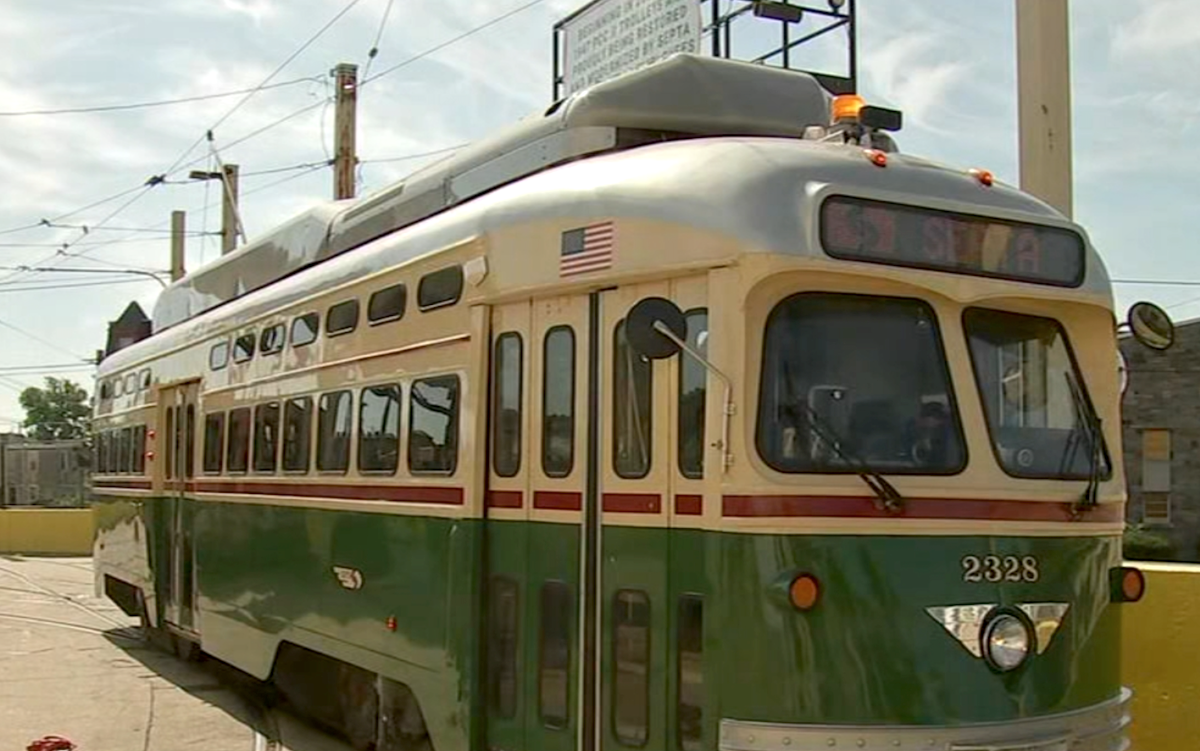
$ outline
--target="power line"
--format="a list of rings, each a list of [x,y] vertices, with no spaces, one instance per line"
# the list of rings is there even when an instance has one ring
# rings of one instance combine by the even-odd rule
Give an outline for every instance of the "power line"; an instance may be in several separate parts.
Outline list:
[[[0,374],[19,374],[23,371],[41,371],[71,369],[74,370],[95,368],[94,364],[82,363],[54,363],[52,364],[22,365],[20,366],[0,366]]]
[[[84,358],[78,357],[77,353],[70,352],[60,347],[56,344],[40,337],[4,321],[0,319],[0,326],[6,328],[55,350],[64,353],[73,358],[83,360]]]
[[[314,76],[262,86],[252,89],[245,89],[171,99],[120,104],[67,108],[17,111],[0,111],[0,117],[11,117],[91,113],[142,109],[223,98],[248,93],[291,86],[302,83],[309,83],[321,80]]]
[[[103,287],[122,284],[141,283],[149,280],[144,278],[134,278],[58,284],[37,284],[29,283],[0,286],[0,294],[28,292],[38,292],[93,287]]]
[[[379,51],[379,44],[382,38],[390,13],[392,9],[394,0],[388,0],[374,40],[369,50],[362,77],[367,78],[372,64]]]
[[[433,156],[455,151],[467,145],[464,143],[432,151],[386,158],[370,159],[359,160],[361,164],[385,163],[406,161],[416,159]]]

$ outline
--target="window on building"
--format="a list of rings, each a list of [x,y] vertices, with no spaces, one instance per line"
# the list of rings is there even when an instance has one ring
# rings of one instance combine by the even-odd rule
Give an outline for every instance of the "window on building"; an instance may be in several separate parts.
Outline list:
[[[359,303],[357,299],[351,299],[335,304],[329,309],[326,319],[326,333],[331,336],[335,336],[352,332],[357,326],[359,314]]]
[[[215,371],[225,368],[228,363],[229,355],[229,342],[225,340],[212,346],[209,355],[209,363],[210,369]]]
[[[461,266],[454,265],[424,275],[420,280],[418,288],[418,300],[419,308],[423,311],[456,303],[460,298],[463,287],[463,272]]]
[[[222,460],[224,456],[225,422],[225,413],[220,413],[206,415],[205,422],[205,431],[203,465],[203,472],[211,474],[219,474],[222,469]]]
[[[547,727],[559,729],[566,727],[570,716],[570,653],[572,626],[572,601],[570,589],[566,583],[559,581],[548,581],[542,586],[540,602],[539,665],[539,716]]]
[[[496,576],[491,579],[487,627],[488,641],[488,701],[493,713],[500,718],[511,718],[516,716],[519,678],[517,666],[518,628],[519,616],[517,583],[508,577]]]
[[[493,469],[499,477],[513,477],[518,473],[521,461],[522,419],[522,340],[519,334],[507,331],[496,339],[493,366],[493,382],[494,394],[492,432]]]
[[[453,474],[456,466],[457,452],[457,434],[459,381],[457,376],[441,376],[414,381],[410,393],[409,467],[413,473],[432,473]]]
[[[1171,431],[1167,429],[1143,429],[1141,433],[1142,451],[1141,484],[1143,507],[1143,522],[1147,524],[1167,525],[1171,523],[1170,494],[1172,487],[1171,464],[1172,454]]]
[[[311,312],[294,318],[291,325],[291,343],[293,347],[301,347],[312,343],[317,337],[319,329],[319,313]]]
[[[283,455],[282,464],[284,472],[307,472],[309,468],[311,435],[312,398],[307,396],[289,400],[285,403],[283,435]]]
[[[234,342],[233,359],[235,363],[241,363],[250,360],[254,355],[255,351],[256,337],[253,331],[237,337]]]
[[[549,477],[565,477],[572,472],[575,428],[575,342],[573,330],[567,326],[557,326],[547,331],[544,342],[544,358],[542,392],[543,404],[542,429],[542,471]]]
[[[258,405],[255,409],[254,455],[254,468],[256,472],[271,473],[276,471],[279,442],[280,405],[278,401]]]
[[[328,472],[345,472],[349,465],[350,440],[352,417],[352,398],[349,390],[322,394],[319,400],[318,411],[317,470]]]
[[[371,325],[392,321],[400,320],[404,315],[406,304],[406,286],[402,284],[398,284],[376,291],[370,296],[368,304],[368,320]]]
[[[362,472],[395,472],[398,466],[401,389],[397,383],[363,388],[360,397],[358,466]]]
[[[707,369],[692,356],[684,356],[679,361],[678,452],[680,471],[685,477],[697,479],[702,477],[705,440],[705,410]],[[702,355],[707,355],[708,317],[706,309],[697,309],[688,312],[685,317],[687,326],[686,335],[688,345]]]
[[[620,477],[634,479],[646,476],[650,470],[652,443],[652,362],[637,354],[628,343],[625,333],[625,320],[617,324],[614,334],[613,375],[614,390],[613,395],[613,451],[614,469]]]
[[[235,473],[246,472],[249,464],[249,449],[251,429],[251,411],[248,407],[235,409],[230,411],[228,421],[229,426],[228,431],[226,465],[228,472]]]
[[[614,597],[612,652],[613,656],[612,709],[613,732],[620,744],[628,746],[642,746],[647,742],[649,727],[650,645],[650,603],[646,592],[633,590],[619,590]]]
[[[275,325],[264,328],[260,336],[259,347],[260,353],[266,355],[280,352],[283,348],[285,337],[285,327],[283,322]]]
[[[702,748],[704,695],[703,632],[703,599],[698,595],[683,595],[679,600],[677,627],[677,735],[680,751],[698,751]]]

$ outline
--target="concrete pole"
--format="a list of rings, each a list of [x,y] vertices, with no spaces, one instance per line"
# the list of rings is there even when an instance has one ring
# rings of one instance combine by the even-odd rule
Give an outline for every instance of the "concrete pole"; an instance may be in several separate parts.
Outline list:
[[[223,197],[222,214],[222,256],[236,249],[237,236],[241,231],[241,224],[238,212],[238,164],[224,164],[222,172]]]
[[[334,196],[335,200],[353,198],[355,194],[356,140],[357,66],[349,63],[339,63],[334,69],[335,88]]]
[[[1020,181],[1022,189],[1039,197],[1068,217],[1073,214],[1070,75],[1069,66],[1069,23],[1068,0],[1016,0],[1016,34],[1017,38]]]
[[[171,216],[171,243],[170,274],[172,282],[177,281],[185,275],[185,240],[186,212],[181,210],[174,210]]]

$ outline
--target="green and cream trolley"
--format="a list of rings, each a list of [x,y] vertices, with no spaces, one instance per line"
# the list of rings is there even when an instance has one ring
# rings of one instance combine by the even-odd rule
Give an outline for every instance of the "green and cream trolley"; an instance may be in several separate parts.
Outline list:
[[[832,97],[806,74],[681,54],[585,91],[372,197],[322,206],[172,285],[156,304],[153,334],[102,362],[96,411],[96,585],[156,633],[276,683],[296,704],[365,748],[512,751],[811,751],[817,749],[1012,749],[1050,751],[1123,748],[1129,713],[1119,667],[1122,602],[1140,597],[1139,573],[1120,564],[1124,508],[1115,317],[1108,275],[1082,230],[1039,201],[976,170],[947,168],[902,153],[872,123],[880,112]],[[1171,332],[1155,308],[1134,311],[1140,339]]]

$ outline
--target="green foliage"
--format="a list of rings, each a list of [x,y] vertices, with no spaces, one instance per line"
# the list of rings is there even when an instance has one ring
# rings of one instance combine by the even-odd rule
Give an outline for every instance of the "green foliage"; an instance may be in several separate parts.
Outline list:
[[[83,388],[69,380],[47,377],[45,388],[29,387],[20,394],[19,401],[26,412],[24,426],[30,431],[30,435],[37,440],[78,439],[86,438],[91,410],[88,401],[88,395]]]
[[[1160,533],[1147,530],[1138,525],[1131,525],[1126,527],[1123,543],[1123,555],[1126,560],[1161,561],[1177,561],[1179,558],[1174,545],[1168,537]]]

